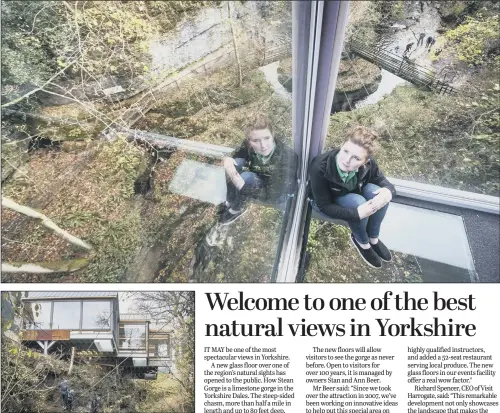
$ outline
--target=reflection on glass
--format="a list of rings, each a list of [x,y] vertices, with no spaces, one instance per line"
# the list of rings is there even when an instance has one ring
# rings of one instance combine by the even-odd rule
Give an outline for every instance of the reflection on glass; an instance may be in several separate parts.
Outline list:
[[[292,195],[295,190],[296,180],[297,156],[285,143],[274,137],[271,121],[264,114],[258,114],[249,121],[245,130],[246,139],[235,153],[230,157],[225,157],[223,163],[227,178],[227,199],[221,207],[220,224],[227,225],[236,220],[246,212],[248,201],[252,199],[273,204],[284,204],[288,195]]]
[[[119,347],[124,350],[129,349],[137,350],[138,349],[145,349],[146,343],[145,336],[146,338],[146,326],[143,324],[120,324],[119,333]]]
[[[499,187],[498,179],[500,152],[498,144],[498,116],[497,103],[500,90],[498,86],[498,52],[494,45],[498,36],[498,9],[493,2],[485,2],[481,9],[465,9],[462,1],[449,1],[439,5],[435,2],[413,2],[371,1],[367,2],[351,2],[346,34],[326,147],[338,146],[347,129],[359,124],[373,128],[381,135],[383,150],[377,161],[389,176],[436,185],[497,196]],[[482,67],[471,76],[470,67],[478,65]],[[473,52],[468,45],[470,41],[478,46]]]
[[[29,302],[25,304],[25,309],[27,313],[28,317],[26,324],[28,329],[37,329],[46,330],[50,329],[50,324],[51,310],[52,302]]]
[[[59,302],[55,301],[54,305],[52,327],[52,329],[80,329],[81,302],[77,302],[65,301]]]
[[[111,328],[111,303],[108,301],[90,301],[92,302],[83,301],[82,329],[107,329]]]
[[[215,206],[226,200],[225,172],[219,161],[240,146],[244,136],[245,119],[249,113],[264,112],[272,120],[273,134],[284,144],[291,145],[292,7],[291,1],[199,2],[111,2],[91,1],[78,3],[70,15],[64,2],[53,2],[49,8],[42,2],[11,2],[2,9],[2,43],[11,59],[2,60],[2,87],[5,103],[15,101],[2,116],[2,143],[9,143],[2,152],[2,177],[15,175],[15,165],[23,164],[31,180],[3,179],[3,195],[23,205],[36,198],[36,204],[45,205],[50,195],[51,210],[46,213],[64,229],[86,241],[93,240],[93,257],[69,250],[65,243],[53,243],[44,226],[19,222],[12,213],[2,215],[2,256],[9,262],[35,263],[71,259],[69,266],[82,265],[72,276],[74,282],[231,281],[268,281],[275,261],[284,214],[277,203],[288,190],[286,181],[279,183],[276,176],[272,185],[279,193],[277,197],[265,197],[265,205],[254,203],[248,206],[249,213],[224,233],[210,233],[219,218]],[[2,273],[3,281],[55,282],[56,275]],[[48,80],[54,90],[40,93],[36,100],[19,98],[28,83],[46,84]],[[258,247],[264,251],[250,264],[239,257],[251,254]],[[75,32],[86,32],[86,42],[74,42]],[[121,30],[123,21],[133,22],[130,32]],[[20,20],[33,22],[33,28],[17,24]],[[58,191],[53,191],[56,177],[66,177],[57,182]],[[29,45],[17,41],[29,38]],[[85,105],[74,103],[84,99]]]

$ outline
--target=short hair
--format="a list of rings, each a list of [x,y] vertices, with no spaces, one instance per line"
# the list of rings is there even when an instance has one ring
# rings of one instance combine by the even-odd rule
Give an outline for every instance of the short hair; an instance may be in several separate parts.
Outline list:
[[[268,129],[273,136],[273,130],[271,122],[269,118],[265,115],[261,113],[256,113],[258,114],[251,115],[247,120],[245,128],[245,136],[247,139],[252,131],[257,130]]]
[[[367,151],[368,157],[371,157],[377,150],[379,146],[377,141],[378,139],[378,134],[374,131],[366,127],[362,126],[357,126],[347,132],[346,137],[344,142],[350,141],[351,142],[362,147]]]

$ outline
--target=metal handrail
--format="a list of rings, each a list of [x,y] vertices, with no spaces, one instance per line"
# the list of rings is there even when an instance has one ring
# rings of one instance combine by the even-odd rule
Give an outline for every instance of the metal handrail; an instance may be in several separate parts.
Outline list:
[[[457,90],[450,85],[446,80],[446,76],[442,79],[438,79],[438,75],[434,71],[410,61],[406,58],[395,54],[389,50],[382,47],[367,46],[356,39],[351,39],[349,44],[350,50],[362,58],[387,70],[403,79],[429,90],[433,90],[439,93],[457,93]]]

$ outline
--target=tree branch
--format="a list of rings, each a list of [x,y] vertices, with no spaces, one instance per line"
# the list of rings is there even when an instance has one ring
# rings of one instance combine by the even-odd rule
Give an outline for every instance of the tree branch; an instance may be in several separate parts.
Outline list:
[[[32,273],[36,274],[45,273],[71,272],[76,271],[88,265],[88,259],[74,259],[76,260],[71,260],[56,262],[27,263],[19,263],[15,262],[11,263],[1,263],[1,271],[7,273]]]
[[[66,231],[57,226],[54,222],[44,215],[28,207],[20,205],[8,198],[2,197],[2,206],[13,210],[24,215],[41,220],[41,224],[52,230],[57,234],[72,244],[88,250],[92,250],[92,246],[84,241],[72,235]]]
[[[20,97],[17,98],[12,101],[11,101],[0,106],[0,108],[5,108],[13,105],[19,102],[33,94],[41,90],[51,82],[57,77],[74,64],[77,60],[76,58],[75,60],[70,63],[58,72],[40,87],[34,89]]]

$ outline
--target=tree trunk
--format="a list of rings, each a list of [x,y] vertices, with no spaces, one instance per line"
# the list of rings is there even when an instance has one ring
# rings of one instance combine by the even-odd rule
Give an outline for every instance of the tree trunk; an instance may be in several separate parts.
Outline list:
[[[237,44],[234,28],[232,23],[231,10],[231,1],[227,1],[228,13],[228,19],[231,30],[232,37],[237,67],[238,73],[238,77],[239,81],[238,86],[241,87],[242,83],[242,73]]]
[[[73,367],[74,360],[75,354],[75,347],[72,347],[71,350],[71,356],[70,363],[68,371],[68,375],[71,375]]]

